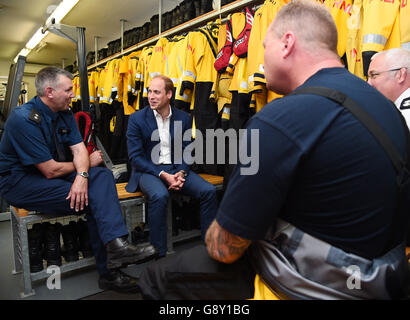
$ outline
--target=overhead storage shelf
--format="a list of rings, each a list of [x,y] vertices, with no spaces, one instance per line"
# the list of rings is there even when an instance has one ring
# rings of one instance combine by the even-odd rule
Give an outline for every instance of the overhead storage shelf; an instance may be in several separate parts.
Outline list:
[[[157,35],[153,37],[147,39],[126,49],[124,49],[117,53],[88,66],[87,69],[90,70],[99,66],[103,65],[107,62],[114,59],[119,58],[132,52],[144,47],[154,44],[161,38],[166,37],[170,37],[193,29],[196,27],[204,25],[208,22],[222,17],[229,13],[237,11],[239,9],[247,6],[253,4],[257,5],[258,4],[263,3],[263,0],[238,0],[224,6],[219,9],[215,9],[203,15],[181,24],[168,30],[161,32]],[[159,30],[161,30],[161,18],[159,21]]]

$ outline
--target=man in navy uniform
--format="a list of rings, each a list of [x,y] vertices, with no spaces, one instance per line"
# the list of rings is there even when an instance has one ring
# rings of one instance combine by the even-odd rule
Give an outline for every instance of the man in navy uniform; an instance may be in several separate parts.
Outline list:
[[[150,233],[150,241],[159,251],[159,257],[165,257],[167,250],[167,241],[166,210],[169,197],[169,190],[177,191],[200,200],[200,216],[202,237],[204,237],[207,229],[216,215],[217,205],[216,191],[215,187],[190,170],[182,155],[189,141],[183,141],[179,150],[174,150],[174,142],[178,133],[175,128],[182,128],[182,134],[191,129],[191,120],[188,114],[170,106],[174,86],[172,80],[162,75],[158,75],[152,79],[148,92],[149,106],[131,115],[129,121],[127,133],[128,154],[132,169],[131,177],[125,189],[129,192],[134,192],[139,186],[144,194],[148,196],[148,206]],[[156,129],[159,134],[159,139],[151,139]],[[178,121],[181,127],[177,126]]]
[[[69,106],[74,95],[72,80],[73,76],[67,71],[54,67],[46,67],[37,74],[36,83],[37,96],[24,105],[15,108],[7,119],[0,144],[0,194],[9,203],[15,206],[44,213],[72,214],[83,210],[87,213],[88,228],[98,271],[100,275],[99,284],[101,288],[122,291],[133,291],[137,280],[120,271],[119,268],[128,264],[141,262],[155,256],[156,250],[151,246],[136,247],[129,244],[126,239],[128,233],[124,223],[119,203],[114,179],[112,173],[109,169],[97,166],[102,162],[101,153],[93,153],[90,158],[80,134],[75,120]],[[72,156],[64,152],[71,149]]]

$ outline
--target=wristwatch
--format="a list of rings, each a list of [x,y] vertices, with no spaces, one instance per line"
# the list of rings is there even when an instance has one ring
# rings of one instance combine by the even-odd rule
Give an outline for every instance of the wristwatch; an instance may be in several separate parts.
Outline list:
[[[89,176],[88,172],[82,171],[84,172],[78,172],[77,175],[79,175],[87,179],[89,178]]]

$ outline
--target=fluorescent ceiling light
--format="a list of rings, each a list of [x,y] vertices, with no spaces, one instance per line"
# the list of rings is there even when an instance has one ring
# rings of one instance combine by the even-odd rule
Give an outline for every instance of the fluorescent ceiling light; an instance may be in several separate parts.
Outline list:
[[[60,23],[61,21],[80,0],[64,0],[60,2],[60,3],[52,13],[46,21],[46,24],[50,23],[54,18],[56,23]],[[40,27],[32,37],[26,44],[24,48],[18,53],[14,60],[16,63],[19,55],[26,56],[30,53],[31,50],[35,48],[38,44],[48,33],[48,31],[43,34],[42,31],[42,27]]]
[[[16,63],[18,58],[20,55],[23,56],[27,56],[28,54],[31,50],[27,49],[28,48],[23,48],[18,54],[15,58],[14,61]]]
[[[38,29],[34,35],[32,37],[26,44],[25,47],[30,50],[34,49],[43,38],[45,37],[46,33],[43,34],[41,31],[41,29]]]

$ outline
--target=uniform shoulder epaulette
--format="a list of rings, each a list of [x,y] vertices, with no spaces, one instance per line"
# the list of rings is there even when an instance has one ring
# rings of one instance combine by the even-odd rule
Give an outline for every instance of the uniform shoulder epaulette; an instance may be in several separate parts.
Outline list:
[[[410,97],[406,98],[401,102],[400,108],[401,110],[404,109],[410,109]]]
[[[38,124],[42,123],[41,122],[41,118],[42,118],[40,113],[37,111],[38,110],[32,109],[30,115],[29,114],[29,119],[37,123]]]

